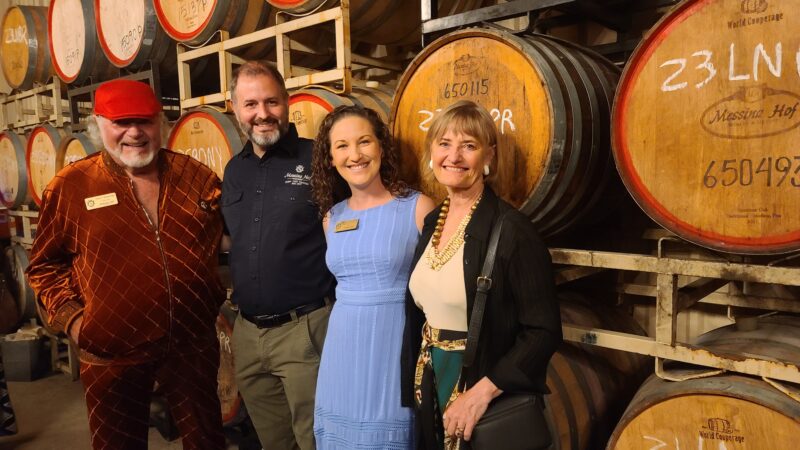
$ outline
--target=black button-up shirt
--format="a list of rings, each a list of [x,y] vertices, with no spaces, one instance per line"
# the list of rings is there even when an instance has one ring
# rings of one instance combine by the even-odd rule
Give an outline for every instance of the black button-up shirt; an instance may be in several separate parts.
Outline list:
[[[317,207],[312,203],[310,186],[312,141],[298,137],[294,124],[290,124],[290,130],[261,158],[257,157],[250,142],[228,162],[224,172],[222,207],[227,229],[233,241],[229,259],[233,285],[233,301],[248,315],[279,314],[334,294],[335,282],[325,263],[326,243]]]

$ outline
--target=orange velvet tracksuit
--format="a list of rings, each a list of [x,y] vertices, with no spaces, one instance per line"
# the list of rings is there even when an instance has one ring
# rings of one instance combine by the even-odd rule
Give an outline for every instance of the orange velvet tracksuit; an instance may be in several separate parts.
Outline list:
[[[186,448],[211,449],[224,448],[219,401],[215,389],[220,354],[214,325],[224,293],[216,271],[219,244],[223,226],[219,207],[220,181],[212,171],[190,157],[162,149],[158,156],[160,186],[157,229],[152,225],[133,192],[133,183],[104,150],[72,164],[60,171],[44,192],[38,228],[27,273],[29,281],[47,312],[51,327],[65,332],[79,315],[84,314],[79,337],[81,369],[94,448],[137,449],[146,447],[150,398],[155,380],[166,395]]]

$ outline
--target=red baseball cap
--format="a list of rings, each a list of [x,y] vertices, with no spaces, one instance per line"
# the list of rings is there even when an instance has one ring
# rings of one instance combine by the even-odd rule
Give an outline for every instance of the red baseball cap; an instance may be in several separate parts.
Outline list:
[[[95,98],[94,113],[111,120],[128,119],[134,118],[149,119],[161,112],[162,108],[161,104],[148,84],[137,81],[125,79],[117,79],[103,83],[96,91]]]

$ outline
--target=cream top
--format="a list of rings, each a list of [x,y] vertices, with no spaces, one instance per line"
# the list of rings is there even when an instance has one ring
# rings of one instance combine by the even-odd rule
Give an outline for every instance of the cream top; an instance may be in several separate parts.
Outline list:
[[[428,323],[432,328],[466,332],[468,328],[463,264],[464,256],[464,244],[460,247],[450,260],[438,271],[432,270],[426,258],[431,246],[430,240],[410,277],[409,288],[417,306],[424,311]]]

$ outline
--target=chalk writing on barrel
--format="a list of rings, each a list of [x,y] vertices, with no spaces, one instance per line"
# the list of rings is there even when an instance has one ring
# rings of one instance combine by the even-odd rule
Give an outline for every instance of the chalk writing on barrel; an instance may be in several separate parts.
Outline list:
[[[732,82],[745,81],[756,81],[763,80],[770,74],[774,77],[780,79],[784,72],[784,52],[782,42],[777,42],[774,46],[774,51],[762,43],[757,44],[752,50],[752,66],[748,66],[748,59],[741,60],[741,49],[737,50],[735,43],[729,43],[727,55],[727,79]],[[718,75],[718,69],[714,63],[720,56],[707,48],[692,52],[690,57],[680,57],[667,60],[660,64],[659,68],[670,68],[668,74],[660,86],[662,92],[672,92],[679,91],[689,86],[689,82],[685,80],[686,76],[685,71],[690,62],[695,65],[694,69],[699,77],[703,77],[700,81],[693,84],[695,88],[699,89],[705,86]],[[796,72],[800,77],[800,48],[794,55]]]
[[[508,131],[515,131],[516,127],[513,121],[513,112],[509,108],[504,109],[494,108],[489,111],[495,122],[499,122],[498,128],[501,134],[505,134]],[[424,116],[418,126],[421,131],[427,132],[430,126],[430,122],[434,118],[436,113],[440,112],[442,108],[439,108],[434,111],[426,110],[419,110],[418,114]]]

